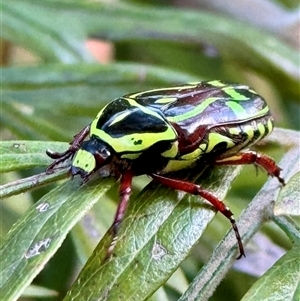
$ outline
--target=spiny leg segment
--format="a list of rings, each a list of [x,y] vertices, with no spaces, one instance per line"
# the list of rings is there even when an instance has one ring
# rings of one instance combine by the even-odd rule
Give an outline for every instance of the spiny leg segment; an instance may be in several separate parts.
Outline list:
[[[203,189],[198,185],[186,181],[169,178],[158,174],[152,173],[150,176],[155,180],[160,183],[171,188],[189,193],[194,195],[198,195],[202,197],[208,201],[221,213],[231,222],[238,244],[240,254],[237,259],[239,259],[243,256],[245,256],[244,248],[242,243],[240,234],[231,210],[220,200],[207,190]],[[279,182],[283,185],[285,185],[284,179],[280,177],[280,173],[281,169],[277,166],[274,160],[269,157],[265,155],[260,155],[253,151],[246,151],[248,152],[239,153],[230,157],[224,158],[216,158],[213,163],[216,165],[236,165],[255,164],[264,168],[267,172],[270,175],[277,178]]]
[[[106,255],[106,259],[110,257],[115,246],[116,242],[118,238],[118,231],[126,210],[131,193],[132,189],[132,182],[133,174],[131,170],[130,169],[125,171],[122,175],[120,180],[119,193],[120,200],[119,201],[118,206],[113,223],[110,229],[110,231],[112,235],[112,240],[109,247]]]
[[[164,185],[172,188],[178,190],[186,192],[194,195],[198,195],[204,198],[208,201],[220,212],[227,218],[230,220],[233,229],[238,243],[239,249],[240,254],[237,259],[239,259],[243,256],[245,256],[244,248],[241,239],[233,214],[227,206],[220,200],[207,190],[201,188],[200,186],[190,182],[181,180],[173,179],[153,173],[149,175],[156,181]]]
[[[280,177],[281,168],[277,166],[275,161],[266,155],[262,154],[259,154],[253,151],[245,151],[247,152],[242,152],[232,156],[224,158],[216,158],[213,163],[215,165],[243,165],[254,164],[260,166],[265,169],[267,173],[273,177],[276,177],[280,183],[281,183],[284,187],[285,183],[284,179]]]

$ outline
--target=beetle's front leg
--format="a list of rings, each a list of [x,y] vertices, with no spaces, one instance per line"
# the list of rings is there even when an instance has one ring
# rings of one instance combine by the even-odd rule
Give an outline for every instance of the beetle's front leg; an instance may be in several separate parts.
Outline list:
[[[46,153],[49,157],[55,160],[54,162],[47,167],[46,172],[47,173],[51,173],[55,166],[63,162],[74,155],[75,153],[80,147],[82,143],[89,133],[90,129],[90,125],[88,125],[82,129],[79,133],[74,136],[74,141],[70,142],[70,146],[68,150],[64,152],[61,153],[57,152],[52,152],[51,150],[47,150]]]
[[[244,248],[241,239],[233,214],[227,206],[220,200],[210,192],[193,183],[186,181],[174,179],[152,173],[150,176],[156,181],[164,185],[180,191],[183,191],[194,195],[198,195],[202,197],[211,203],[216,209],[218,211],[224,215],[231,222],[238,244],[240,254],[237,259],[239,259],[243,256],[245,256]]]
[[[112,236],[112,240],[106,254],[106,259],[110,257],[115,246],[116,242],[118,238],[118,231],[126,210],[131,193],[132,189],[132,182],[133,174],[131,170],[129,169],[124,172],[121,176],[119,190],[119,194],[120,198],[118,206],[113,223],[109,231],[110,231]]]
[[[214,165],[238,165],[255,164],[264,168],[267,172],[270,175],[277,178],[279,182],[283,185],[285,185],[285,183],[284,179],[280,177],[281,168],[277,166],[275,161],[266,155],[262,154],[259,154],[253,151],[245,151],[247,152],[242,152],[232,156],[225,158],[216,158],[214,161]]]

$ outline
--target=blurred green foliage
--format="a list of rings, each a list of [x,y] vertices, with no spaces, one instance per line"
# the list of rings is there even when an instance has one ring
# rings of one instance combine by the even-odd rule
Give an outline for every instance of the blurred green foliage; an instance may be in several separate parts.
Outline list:
[[[47,148],[63,150],[67,144],[52,141],[71,141],[73,135],[92,120],[103,106],[112,99],[127,93],[192,81],[215,79],[245,83],[251,86],[267,100],[274,114],[277,126],[295,130],[280,133],[259,149],[278,159],[285,155],[281,165],[287,181],[297,170],[300,155],[292,149],[299,147],[300,88],[299,83],[299,50],[294,38],[299,20],[299,1],[233,1],[229,4],[216,5],[217,1],[123,1],[108,3],[104,1],[11,0],[1,2],[1,25],[2,49],[0,133],[2,142],[0,150],[1,162],[1,233],[0,282],[5,300],[17,300],[22,293],[21,298],[59,300],[69,291],[65,300],[86,300],[94,294],[101,300],[145,300],[153,293],[151,300],[214,300],[239,300],[248,292],[244,300],[260,300],[268,294],[267,288],[277,293],[277,283],[284,279],[288,270],[291,281],[285,281],[285,292],[280,291],[267,300],[299,300],[299,259],[299,221],[295,217],[270,217],[274,222],[266,224],[259,214],[267,208],[258,206],[245,213],[255,226],[244,232],[246,242],[264,224],[263,230],[255,235],[263,241],[262,245],[253,239],[246,250],[249,257],[238,262],[228,271],[234,259],[235,240],[231,238],[232,246],[222,253],[216,246],[228,229],[227,221],[218,215],[201,236],[214,214],[207,206],[199,209],[196,200],[187,196],[179,204],[177,193],[152,185],[139,195],[139,191],[149,182],[145,177],[134,182],[134,195],[120,234],[127,239],[121,239],[116,251],[121,256],[105,267],[100,261],[110,237],[105,235],[93,255],[87,260],[111,223],[116,206],[118,185],[114,179],[99,179],[81,188],[79,180],[53,183],[66,177],[64,170],[56,175],[40,174],[51,161],[44,153]],[[265,204],[266,198],[254,197],[267,178],[262,172],[256,177],[254,167],[245,167],[225,199],[237,216],[250,201]],[[223,168],[205,172],[198,181],[223,199],[237,173],[238,169]],[[86,40],[108,41],[113,48],[114,59],[105,64],[98,63],[87,47]],[[34,65],[20,66],[17,61],[10,61],[12,45],[23,47],[37,58]],[[165,261],[155,261],[149,257],[154,244],[163,255],[166,244],[174,246],[174,253],[168,253]],[[79,280],[70,291],[70,285],[88,260]],[[208,279],[198,293],[197,273],[201,279]],[[264,273],[284,252],[284,257],[268,272]],[[259,260],[267,262],[268,266],[261,267]],[[268,9],[256,11],[260,4]],[[215,292],[215,287],[225,277]],[[98,277],[88,278],[92,273]],[[85,215],[83,221],[74,226]],[[140,216],[147,216],[144,222]],[[166,282],[176,269],[176,273]],[[249,290],[259,277],[259,281]]]

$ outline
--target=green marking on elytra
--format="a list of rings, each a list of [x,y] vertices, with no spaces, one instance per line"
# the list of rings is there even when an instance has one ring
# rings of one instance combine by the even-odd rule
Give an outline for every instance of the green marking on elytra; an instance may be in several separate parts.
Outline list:
[[[238,103],[234,101],[227,101],[226,104],[234,113],[239,119],[246,118],[248,115],[247,111]]]
[[[169,122],[172,122],[177,123],[188,119],[196,116],[202,113],[208,106],[220,98],[218,97],[212,97],[205,99],[202,103],[195,107],[193,110],[189,111],[188,112],[177,116],[169,117],[167,118]]]
[[[208,84],[209,84],[216,87],[223,87],[227,85],[218,80],[212,80],[214,81],[209,81]]]
[[[175,97],[167,97],[165,98],[160,98],[155,101],[156,104],[166,104],[171,103],[177,100],[177,98]]]
[[[259,111],[255,114],[250,117],[257,117],[266,115],[269,111],[269,107],[267,106],[266,106],[261,110]]]
[[[233,99],[236,101],[240,101],[249,100],[249,98],[244,95],[240,93],[235,89],[231,87],[226,87],[228,88],[223,88],[222,90]]]

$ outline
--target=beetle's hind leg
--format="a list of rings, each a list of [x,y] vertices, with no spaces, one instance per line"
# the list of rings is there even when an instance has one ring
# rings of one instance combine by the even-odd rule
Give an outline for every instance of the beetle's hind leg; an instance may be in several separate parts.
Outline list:
[[[61,153],[57,152],[53,152],[50,150],[46,150],[46,154],[51,158],[55,160],[55,161],[48,166],[46,170],[46,173],[51,173],[56,166],[65,161],[69,158],[73,156],[75,153],[80,147],[82,143],[89,133],[90,129],[90,125],[88,125],[82,129],[79,133],[74,136],[74,141],[70,142],[70,146],[68,150],[64,152]]]
[[[220,200],[210,192],[193,183],[186,181],[174,179],[163,176],[156,174],[150,174],[151,177],[156,181],[164,185],[180,191],[183,191],[194,195],[198,195],[202,197],[208,201],[221,213],[227,218],[228,218],[232,225],[238,244],[240,254],[237,259],[239,259],[243,256],[245,256],[244,248],[241,239],[238,228],[234,219],[233,214],[227,206]]]
[[[213,163],[215,165],[241,165],[254,164],[263,168],[267,171],[267,173],[273,177],[276,177],[280,183],[281,183],[284,187],[285,183],[284,179],[280,177],[281,168],[277,166],[275,161],[266,155],[264,154],[259,154],[253,151],[247,151],[245,152],[241,152],[232,156],[223,158],[216,158]]]

